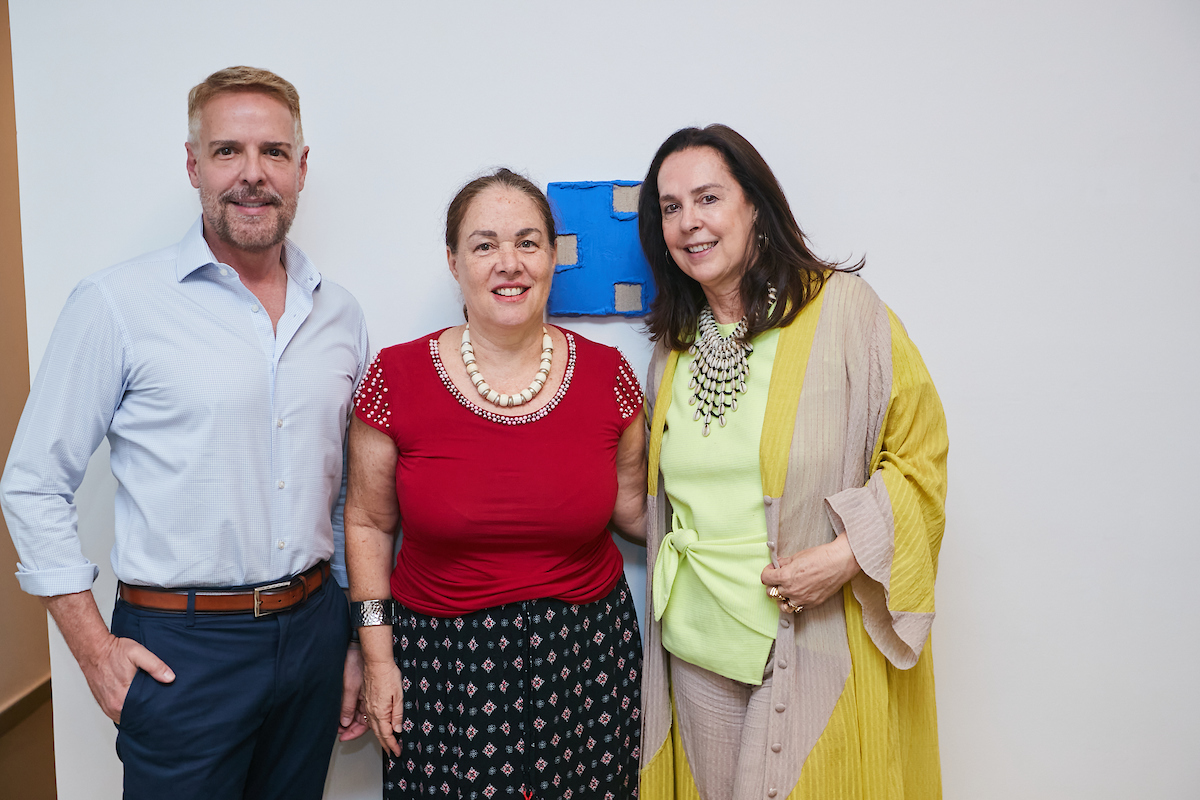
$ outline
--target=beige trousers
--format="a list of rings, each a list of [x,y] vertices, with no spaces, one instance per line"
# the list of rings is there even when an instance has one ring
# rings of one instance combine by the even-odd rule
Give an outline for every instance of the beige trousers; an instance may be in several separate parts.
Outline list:
[[[767,728],[774,663],[773,646],[764,671],[762,684],[757,686],[736,681],[697,666],[673,655],[669,656],[672,693],[680,727],[680,733],[691,770],[702,800],[760,800],[765,797]]]

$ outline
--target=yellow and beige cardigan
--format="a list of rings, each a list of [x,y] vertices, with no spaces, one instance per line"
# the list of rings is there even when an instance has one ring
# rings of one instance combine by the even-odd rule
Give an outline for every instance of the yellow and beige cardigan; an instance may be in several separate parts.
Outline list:
[[[932,657],[928,642],[934,611],[934,583],[944,523],[947,435],[941,404],[919,353],[899,321],[861,278],[833,271],[822,290],[781,333],[771,379],[760,451],[769,547],[775,558],[823,544],[844,531],[863,571],[829,601],[795,615],[781,612],[778,624],[770,719],[765,742],[765,800],[811,798],[826,800],[908,800],[941,796]],[[671,702],[669,673],[659,623],[647,618],[642,696],[644,705],[640,787],[642,800],[699,798]],[[670,385],[679,355],[660,345],[652,357],[647,385],[650,426],[648,488],[648,575],[672,515],[658,464]],[[654,608],[650,581],[646,608]]]

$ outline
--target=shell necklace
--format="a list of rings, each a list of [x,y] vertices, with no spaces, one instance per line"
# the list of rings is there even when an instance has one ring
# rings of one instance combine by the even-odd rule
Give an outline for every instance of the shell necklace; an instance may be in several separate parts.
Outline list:
[[[745,394],[747,390],[748,357],[754,350],[753,345],[744,338],[747,331],[747,323],[744,315],[728,336],[722,336],[708,303],[700,313],[697,338],[687,351],[693,356],[689,369],[693,376],[687,386],[692,394],[688,405],[698,405],[692,420],[703,420],[703,436],[709,436],[711,419],[715,416],[721,427],[726,426],[725,411],[737,411],[737,394]],[[776,295],[774,287],[768,287],[769,302],[774,303]]]
[[[469,333],[469,323],[464,328],[461,338],[460,352],[469,378],[481,396],[489,402],[500,407],[516,407],[530,402],[542,389],[548,377],[552,362],[553,346],[551,337],[543,326],[543,346],[540,367],[529,387],[519,393],[509,395],[498,392],[491,388],[480,372],[477,365]]]
[[[693,392],[688,405],[699,404],[694,413],[693,420],[703,419],[703,436],[709,436],[711,419],[715,416],[722,427],[726,425],[725,410],[737,411],[736,393],[746,393],[745,379],[748,374],[747,356],[753,352],[753,345],[743,339],[747,326],[744,316],[728,336],[722,337],[710,308],[707,304],[700,313],[698,338],[687,350],[693,357],[689,369],[693,375],[687,387]]]

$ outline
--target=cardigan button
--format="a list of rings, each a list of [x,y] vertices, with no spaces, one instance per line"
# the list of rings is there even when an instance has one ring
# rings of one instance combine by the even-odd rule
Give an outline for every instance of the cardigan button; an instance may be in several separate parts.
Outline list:
[[[771,750],[775,753],[780,753],[782,749],[782,744],[777,742],[771,745]]]
[[[773,787],[768,789],[767,794],[768,797],[772,798],[776,797],[778,793],[776,788]]]
[[[767,506],[771,506],[773,502],[773,498],[769,496],[764,496],[764,504]]]
[[[790,627],[791,621],[786,617],[782,617],[780,623],[781,627],[786,629]]]
[[[782,714],[786,709],[786,705],[781,703],[775,705],[775,711]]]

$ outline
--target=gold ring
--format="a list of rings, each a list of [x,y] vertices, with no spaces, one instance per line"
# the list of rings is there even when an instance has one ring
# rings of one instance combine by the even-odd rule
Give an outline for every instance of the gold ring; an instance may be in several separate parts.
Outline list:
[[[781,597],[778,586],[772,585],[768,591],[768,595],[773,598],[777,598]]]
[[[786,600],[786,608],[794,614],[799,612],[803,610],[803,605],[796,605],[790,600]]]

